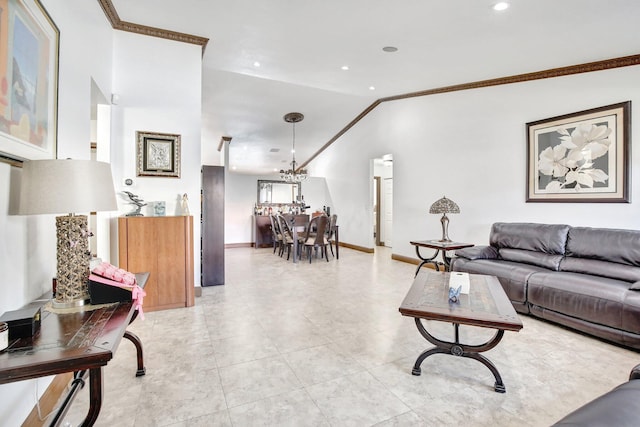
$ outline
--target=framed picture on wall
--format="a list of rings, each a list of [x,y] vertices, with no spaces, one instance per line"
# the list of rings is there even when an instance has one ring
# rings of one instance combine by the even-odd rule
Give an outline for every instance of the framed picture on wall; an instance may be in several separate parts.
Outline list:
[[[56,157],[57,129],[57,98],[59,30],[44,8],[38,0],[0,0],[0,160],[11,162],[36,159],[51,159]]]
[[[630,149],[630,126],[631,100],[620,103],[533,122],[527,123],[527,202],[594,202],[629,203]]]
[[[181,136],[177,134],[173,134],[136,131],[137,147],[137,176],[174,177],[180,178],[180,152]]]

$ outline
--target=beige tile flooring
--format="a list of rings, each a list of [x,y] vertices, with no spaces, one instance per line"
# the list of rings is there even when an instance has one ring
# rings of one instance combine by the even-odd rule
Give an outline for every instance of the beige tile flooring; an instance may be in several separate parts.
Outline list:
[[[411,369],[418,354],[430,345],[419,334],[411,318],[402,317],[397,310],[411,284],[415,266],[391,260],[391,250],[382,247],[373,255],[342,248],[339,260],[292,263],[273,255],[270,249],[239,248],[226,250],[226,286],[204,288],[194,307],[148,313],[144,321],[137,320],[130,328],[143,340],[147,373],[145,377],[135,378],[135,351],[130,342],[123,340],[114,360],[105,368],[105,397],[97,426],[351,426],[547,426],[575,408],[626,380],[630,369],[640,362],[640,354],[522,315],[524,327],[519,333],[507,332],[499,346],[485,354],[498,366],[507,389],[506,395],[493,392],[493,378],[487,368],[472,360],[436,354],[423,363],[421,377],[411,376]],[[87,411],[88,386],[77,397],[66,419],[76,425]],[[483,328],[462,328],[462,337],[473,342],[494,334]],[[441,335],[452,336],[452,325],[434,322]]]

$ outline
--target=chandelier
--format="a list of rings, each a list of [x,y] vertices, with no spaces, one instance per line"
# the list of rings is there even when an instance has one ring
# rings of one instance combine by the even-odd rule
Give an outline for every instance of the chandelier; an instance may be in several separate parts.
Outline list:
[[[295,124],[303,120],[305,115],[295,112],[285,114],[284,118],[285,122],[293,124],[293,132],[292,155],[291,169],[286,170],[280,170],[280,176],[284,181],[293,183],[305,181],[308,177],[306,169],[297,169],[297,164],[295,158]]]

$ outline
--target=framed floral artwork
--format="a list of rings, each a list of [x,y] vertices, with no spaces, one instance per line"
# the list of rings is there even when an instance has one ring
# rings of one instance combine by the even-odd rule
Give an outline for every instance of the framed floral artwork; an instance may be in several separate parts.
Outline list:
[[[57,101],[59,30],[39,0],[0,0],[0,161],[18,164],[25,160],[56,158],[57,128]]]
[[[180,135],[163,133],[136,131],[137,147],[137,176],[175,177],[180,178],[180,147],[181,139]]]
[[[630,147],[630,124],[631,100],[620,103],[533,122],[527,123],[527,202],[590,202],[629,203]]]

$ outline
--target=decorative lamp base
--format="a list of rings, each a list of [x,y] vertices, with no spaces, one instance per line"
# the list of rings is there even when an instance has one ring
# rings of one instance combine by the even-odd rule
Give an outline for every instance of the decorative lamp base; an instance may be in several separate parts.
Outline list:
[[[445,213],[444,213],[440,220],[442,227],[442,239],[438,240],[441,242],[451,242],[451,239],[449,239],[448,234],[448,226],[449,220]]]
[[[73,301],[65,302],[61,301],[57,301],[55,298],[51,301],[52,305],[51,304],[52,308],[57,309],[66,309],[80,307],[84,306],[85,304],[89,304],[90,300],[88,298],[86,299],[81,299]]]
[[[55,297],[52,304],[58,308],[82,306],[89,299],[88,288],[89,267],[91,258],[88,243],[89,234],[87,223],[87,216],[81,215],[69,215],[56,217],[57,237],[57,280]]]

